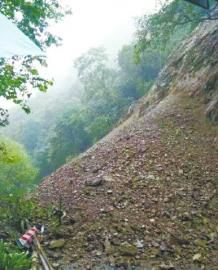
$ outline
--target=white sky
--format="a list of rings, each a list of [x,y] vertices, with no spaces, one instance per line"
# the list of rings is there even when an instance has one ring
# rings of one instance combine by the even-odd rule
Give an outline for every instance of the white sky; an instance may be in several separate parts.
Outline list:
[[[115,52],[123,45],[131,41],[135,28],[134,21],[134,17],[153,12],[156,6],[159,0],[90,0],[60,0],[71,7],[73,14],[65,18],[63,22],[57,24],[52,30],[56,34],[63,38],[63,46],[51,48],[48,51],[49,75],[55,78],[64,77],[67,71],[73,67],[73,59],[79,56],[90,48],[93,47],[103,46],[107,48],[110,53]]]
[[[110,54],[115,54],[123,45],[132,42],[135,29],[135,22],[133,18],[153,12],[157,7],[160,0],[78,0],[59,0],[60,2],[69,6],[72,10],[72,16],[66,16],[62,22],[58,22],[55,26],[51,27],[51,31],[63,39],[62,46],[50,48],[47,52],[48,60],[48,69],[42,69],[42,71],[46,77],[55,79],[55,86],[59,88],[65,87],[67,83],[71,83],[75,75],[73,68],[73,60],[91,48],[101,46],[105,47]],[[10,103],[1,101],[1,106],[3,104],[10,107]]]

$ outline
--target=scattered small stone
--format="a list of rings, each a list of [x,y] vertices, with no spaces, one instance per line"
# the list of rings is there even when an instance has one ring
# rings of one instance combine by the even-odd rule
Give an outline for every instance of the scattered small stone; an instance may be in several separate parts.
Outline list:
[[[49,257],[56,259],[60,259],[62,256],[63,255],[59,253],[61,252],[56,252],[52,250],[49,250],[48,248],[47,252],[46,252]]]
[[[140,259],[140,256],[136,255],[138,256],[135,256],[136,259]]]
[[[103,183],[103,179],[101,178],[97,179],[99,178],[92,180],[87,180],[85,183],[86,186],[97,187],[102,185]]]
[[[136,246],[139,250],[140,249],[144,247],[143,241],[137,240],[136,242]]]
[[[155,176],[151,174],[147,176],[147,179],[150,180],[155,180]]]
[[[170,200],[168,197],[164,198],[163,202],[164,201],[166,203],[170,201]]]
[[[103,176],[104,181],[109,182],[113,182],[116,180],[112,179],[114,178],[109,175],[105,175],[107,176]]]
[[[205,248],[207,243],[207,241],[205,240],[200,239],[196,239],[194,242],[196,246],[202,247]]]
[[[159,247],[159,243],[155,242],[157,241],[152,241],[152,243],[151,243],[153,247]]]
[[[190,221],[192,219],[190,213],[186,212],[184,212],[181,216],[181,220],[184,221]]]
[[[183,175],[184,173],[184,172],[181,168],[179,171],[179,175]]]
[[[53,263],[52,266],[57,269],[61,266],[60,265],[59,263]]]
[[[49,248],[51,249],[62,248],[65,244],[65,240],[64,239],[60,239],[58,240],[52,240],[50,243]]]
[[[100,257],[101,255],[102,257],[102,252],[101,251],[97,251],[96,254],[96,256]]]
[[[168,265],[164,263],[163,262],[160,266],[160,269],[163,270],[174,270],[175,268],[173,264],[171,263]]]
[[[193,258],[193,262],[201,262],[202,260],[202,255],[199,253],[198,253],[194,255]]]
[[[209,237],[211,241],[215,241],[217,234],[215,233],[210,233]]]
[[[168,251],[168,249],[167,245],[163,242],[161,242],[160,249],[162,252]]]
[[[113,254],[115,252],[114,249],[114,248],[111,244],[107,236],[104,243],[104,245],[106,254],[109,255]]]
[[[119,247],[119,251],[121,255],[126,256],[136,256],[137,252],[137,248],[133,245],[131,245],[128,243],[124,243]]]

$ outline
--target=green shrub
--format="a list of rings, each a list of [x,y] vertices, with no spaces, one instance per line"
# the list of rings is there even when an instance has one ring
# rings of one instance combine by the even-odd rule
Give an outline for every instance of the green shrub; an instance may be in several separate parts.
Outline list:
[[[3,270],[26,270],[30,269],[31,264],[31,260],[28,258],[26,254],[17,250],[13,248],[8,244],[4,243],[1,240],[0,245],[0,269]]]
[[[1,219],[0,227],[4,228],[6,226],[16,233],[14,234],[10,234],[10,237],[14,238],[18,232],[23,232],[26,228],[26,223],[27,219],[30,224],[35,224],[36,222],[47,219],[49,210],[47,208],[43,208],[38,205],[33,199],[29,200],[11,195],[12,196],[2,196],[0,202],[0,221]]]

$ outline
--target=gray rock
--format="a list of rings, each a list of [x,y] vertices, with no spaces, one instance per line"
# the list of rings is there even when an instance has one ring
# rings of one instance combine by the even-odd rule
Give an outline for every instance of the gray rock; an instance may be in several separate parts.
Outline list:
[[[132,245],[131,245],[128,243],[124,243],[119,247],[119,251],[121,255],[126,256],[136,256],[137,252],[137,250],[136,246]]]
[[[46,253],[47,253],[48,256],[55,259],[59,259],[63,257],[62,253],[61,255],[60,252],[56,252],[52,250],[47,249]]]
[[[163,262],[160,266],[160,269],[163,270],[175,270],[175,268],[173,264],[171,263],[168,265],[164,263]]]
[[[181,169],[179,169],[179,175],[183,175],[184,173],[185,172]]]
[[[193,262],[201,262],[202,260],[202,255],[199,253],[198,253],[194,255],[193,258]]]
[[[97,187],[102,185],[103,183],[103,179],[101,178],[97,179],[99,178],[92,180],[87,180],[85,183],[86,186]]]
[[[147,177],[148,180],[155,180],[155,176],[151,174],[150,173]]]
[[[61,248],[65,245],[66,241],[64,239],[60,239],[58,240],[52,240],[50,243],[49,248],[52,249]]]
[[[59,263],[53,263],[52,266],[57,269],[59,269],[60,265]]]
[[[144,247],[143,241],[137,240],[136,242],[136,246],[139,250],[140,249]]]

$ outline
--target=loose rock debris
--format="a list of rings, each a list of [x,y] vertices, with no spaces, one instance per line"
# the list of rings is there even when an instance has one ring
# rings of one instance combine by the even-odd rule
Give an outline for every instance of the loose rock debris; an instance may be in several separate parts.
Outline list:
[[[218,240],[216,183],[218,174],[217,157],[218,147],[214,140],[217,135],[217,129],[208,129],[202,130],[202,124],[183,108],[184,100],[178,98],[176,107],[174,98],[169,98],[162,112],[162,105],[159,106],[160,113],[156,113],[150,118],[142,118],[136,123],[122,131],[120,135],[115,136],[113,141],[104,141],[77,160],[60,168],[57,172],[46,179],[40,187],[40,198],[44,203],[51,202],[56,203],[61,192],[65,209],[75,222],[73,225],[63,225],[59,230],[66,243],[49,256],[60,266],[74,264],[80,269],[95,269],[94,267],[102,264],[119,267],[115,269],[125,269],[129,266],[142,266],[148,263],[155,269],[204,269],[216,269],[217,261],[216,257]],[[100,172],[93,172],[93,168],[103,162]],[[126,138],[122,139],[122,134],[129,134],[128,144]],[[180,130],[182,126],[182,132],[177,135],[175,130]],[[55,233],[51,233],[50,238],[55,238]]]
[[[101,141],[77,159],[62,167],[43,181],[38,190],[38,198],[44,205],[57,204],[60,196],[70,219],[74,220],[73,224],[65,224],[50,230],[46,241],[62,239],[66,241],[64,246],[50,251],[49,255],[57,269],[97,269],[102,266],[102,269],[139,269],[158,270],[162,269],[191,270],[217,270],[218,262],[218,186],[218,128],[216,124],[216,107],[213,107],[213,114],[210,118],[214,123],[206,121],[205,116],[208,105],[216,99],[217,89],[209,93],[204,90],[207,82],[217,77],[217,50],[211,50],[218,46],[217,21],[202,24],[190,39],[185,41],[169,60],[168,65],[163,69],[157,82],[144,100],[140,101],[140,108],[131,114],[130,118]]]

